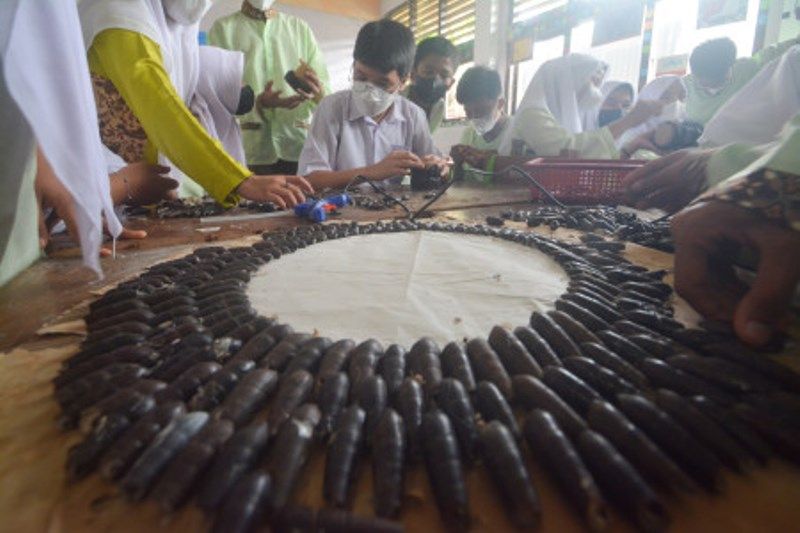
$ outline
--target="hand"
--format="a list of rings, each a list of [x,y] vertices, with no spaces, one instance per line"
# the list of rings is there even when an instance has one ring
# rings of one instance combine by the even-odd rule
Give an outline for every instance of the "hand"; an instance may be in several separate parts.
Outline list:
[[[305,62],[301,60],[301,67],[295,71],[297,77],[303,81],[311,87],[311,92],[307,92],[302,90],[297,90],[298,93],[311,100],[320,100],[324,95],[324,89],[323,85],[314,69]]]
[[[173,199],[177,197],[177,190],[179,183],[175,180],[164,175],[171,171],[169,167],[148,164],[143,162],[138,162],[126,166],[110,176],[111,184],[111,194],[115,205],[125,204],[134,205],[145,205],[154,204],[166,199]]]
[[[257,96],[256,101],[257,105],[261,108],[268,109],[275,109],[279,108],[288,109],[293,109],[297,107],[307,99],[306,95],[298,94],[283,98],[281,95],[283,91],[281,90],[274,91],[272,88],[274,83],[271,81],[266,84],[263,92]]]
[[[637,137],[630,141],[621,149],[622,159],[630,159],[639,150],[646,150],[661,155],[663,152],[655,145],[653,137],[654,131],[649,131]]]
[[[254,175],[242,182],[237,189],[237,193],[244,198],[256,202],[271,202],[283,209],[290,208],[305,201],[305,194],[313,194],[314,190],[310,183],[300,176],[287,176],[279,175],[265,176]]]
[[[39,227],[39,240],[40,246],[43,250],[47,247],[52,228],[60,221],[64,221],[69,234],[76,242],[80,243],[77,221],[75,211],[75,203],[71,194],[57,177],[41,150],[37,150],[37,171],[35,181],[35,191],[39,207],[38,211]],[[53,208],[53,213],[45,220],[43,211],[47,208]]]
[[[651,118],[659,116],[662,112],[665,105],[664,102],[656,100],[639,100],[627,114],[623,119],[627,119],[631,123],[632,127],[642,124]]]
[[[456,145],[451,148],[451,156],[453,160],[462,161],[477,169],[485,169],[488,161],[491,156],[494,155],[494,152],[485,150],[480,150],[468,145]]]
[[[675,285],[677,292],[702,314],[712,320],[732,322],[737,334],[743,342],[759,346],[767,344],[776,330],[780,328],[800,278],[800,234],[738,206],[720,201],[712,201],[693,206],[673,217],[672,227],[675,243]],[[758,252],[759,259],[756,277],[750,288],[735,276],[731,257],[742,248],[750,248]]]
[[[622,183],[626,193],[625,202],[639,209],[645,209],[656,207],[672,213],[687,205],[701,193],[706,184],[706,167],[712,152],[700,150],[681,150],[651,162],[627,176]]]
[[[431,154],[426,156],[422,158],[423,163],[426,168],[433,166],[438,166],[440,170],[440,174],[444,179],[448,176],[450,171],[450,167],[452,164],[452,159],[440,157],[440,156]]]
[[[364,176],[372,180],[384,180],[394,177],[408,175],[413,168],[424,169],[425,165],[421,159],[416,155],[407,151],[394,151],[380,162],[364,170]]]

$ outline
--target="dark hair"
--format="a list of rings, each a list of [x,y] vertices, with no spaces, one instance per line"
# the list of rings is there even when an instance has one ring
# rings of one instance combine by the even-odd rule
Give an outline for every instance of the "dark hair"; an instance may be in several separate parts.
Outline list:
[[[382,19],[377,21],[369,22],[360,29],[356,40],[353,54],[354,60],[358,61],[387,75],[396,70],[400,78],[405,78],[410,75],[414,59],[415,47],[413,34],[408,28],[397,22],[387,19]]]
[[[452,42],[445,38],[440,36],[426,38],[418,44],[414,61],[414,69],[418,66],[421,61],[430,56],[443,56],[451,59],[455,69],[460,61],[460,55],[457,49]]]
[[[482,66],[475,66],[464,72],[457,86],[456,97],[458,103],[463,105],[467,103],[483,99],[488,99],[493,100],[499,98],[502,93],[502,85],[499,73],[492,69]]]
[[[707,41],[701,44],[694,49],[690,58],[690,62],[692,73],[697,76],[715,81],[723,82],[736,59],[737,51],[736,45],[730,38],[724,37]]]

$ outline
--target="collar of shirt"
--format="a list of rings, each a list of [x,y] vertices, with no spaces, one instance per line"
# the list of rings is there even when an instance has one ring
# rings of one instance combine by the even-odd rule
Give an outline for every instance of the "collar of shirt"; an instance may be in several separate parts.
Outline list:
[[[266,10],[262,10],[255,7],[246,0],[242,3],[241,11],[244,15],[255,20],[266,21],[273,18],[277,15],[277,11],[271,8]]]
[[[349,91],[347,102],[347,120],[353,122],[362,120],[370,124],[380,124],[371,117],[360,111],[355,104],[352,91]],[[398,94],[388,113],[380,123],[406,122],[406,118],[402,112],[401,108],[402,104],[401,99],[404,97]]]

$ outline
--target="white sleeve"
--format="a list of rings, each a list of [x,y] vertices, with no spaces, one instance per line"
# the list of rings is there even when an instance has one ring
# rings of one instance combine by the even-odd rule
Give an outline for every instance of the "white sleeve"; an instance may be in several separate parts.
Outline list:
[[[306,176],[313,172],[320,171],[336,171],[336,160],[343,115],[336,112],[338,107],[335,95],[324,98],[320,103],[315,113],[298,162],[298,175]]]

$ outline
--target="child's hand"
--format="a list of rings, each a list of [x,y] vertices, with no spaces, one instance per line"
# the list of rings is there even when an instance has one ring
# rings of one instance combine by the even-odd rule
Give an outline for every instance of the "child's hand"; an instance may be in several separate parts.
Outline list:
[[[254,175],[242,182],[237,189],[237,194],[246,199],[256,202],[271,202],[283,209],[292,207],[305,201],[305,193],[312,194],[314,190],[310,183],[300,176],[289,176],[279,175],[265,176]]]
[[[435,166],[439,167],[440,171],[440,175],[443,177],[447,177],[450,171],[450,167],[452,164],[452,160],[448,158],[444,158],[437,155],[432,154],[424,157],[423,162],[426,168],[428,167]]]
[[[426,168],[425,162],[416,155],[407,151],[395,151],[390,154],[380,162],[366,169],[364,173],[365,177],[374,180],[384,180],[394,177],[408,175],[413,168]]]
[[[266,85],[263,92],[257,96],[256,101],[257,106],[262,109],[274,109],[279,108],[290,109],[294,109],[302,103],[307,100],[307,96],[303,94],[298,94],[287,97],[281,97],[283,90],[273,90],[274,82],[270,81]]]
[[[489,159],[495,152],[485,150],[481,150],[468,145],[454,145],[450,152],[453,159],[464,162],[477,169],[485,169],[487,163]]]
[[[179,185],[177,181],[166,176],[171,168],[159,165],[153,165],[142,162],[138,162],[126,166],[110,176],[112,197],[114,204],[145,205],[153,204],[165,199],[172,199],[176,197],[176,190]]]
[[[298,89],[299,93],[304,95],[306,98],[317,101],[324,96],[324,90],[323,85],[314,69],[305,62],[301,60],[301,66],[295,72],[298,78],[305,82],[311,89],[310,93]]]

